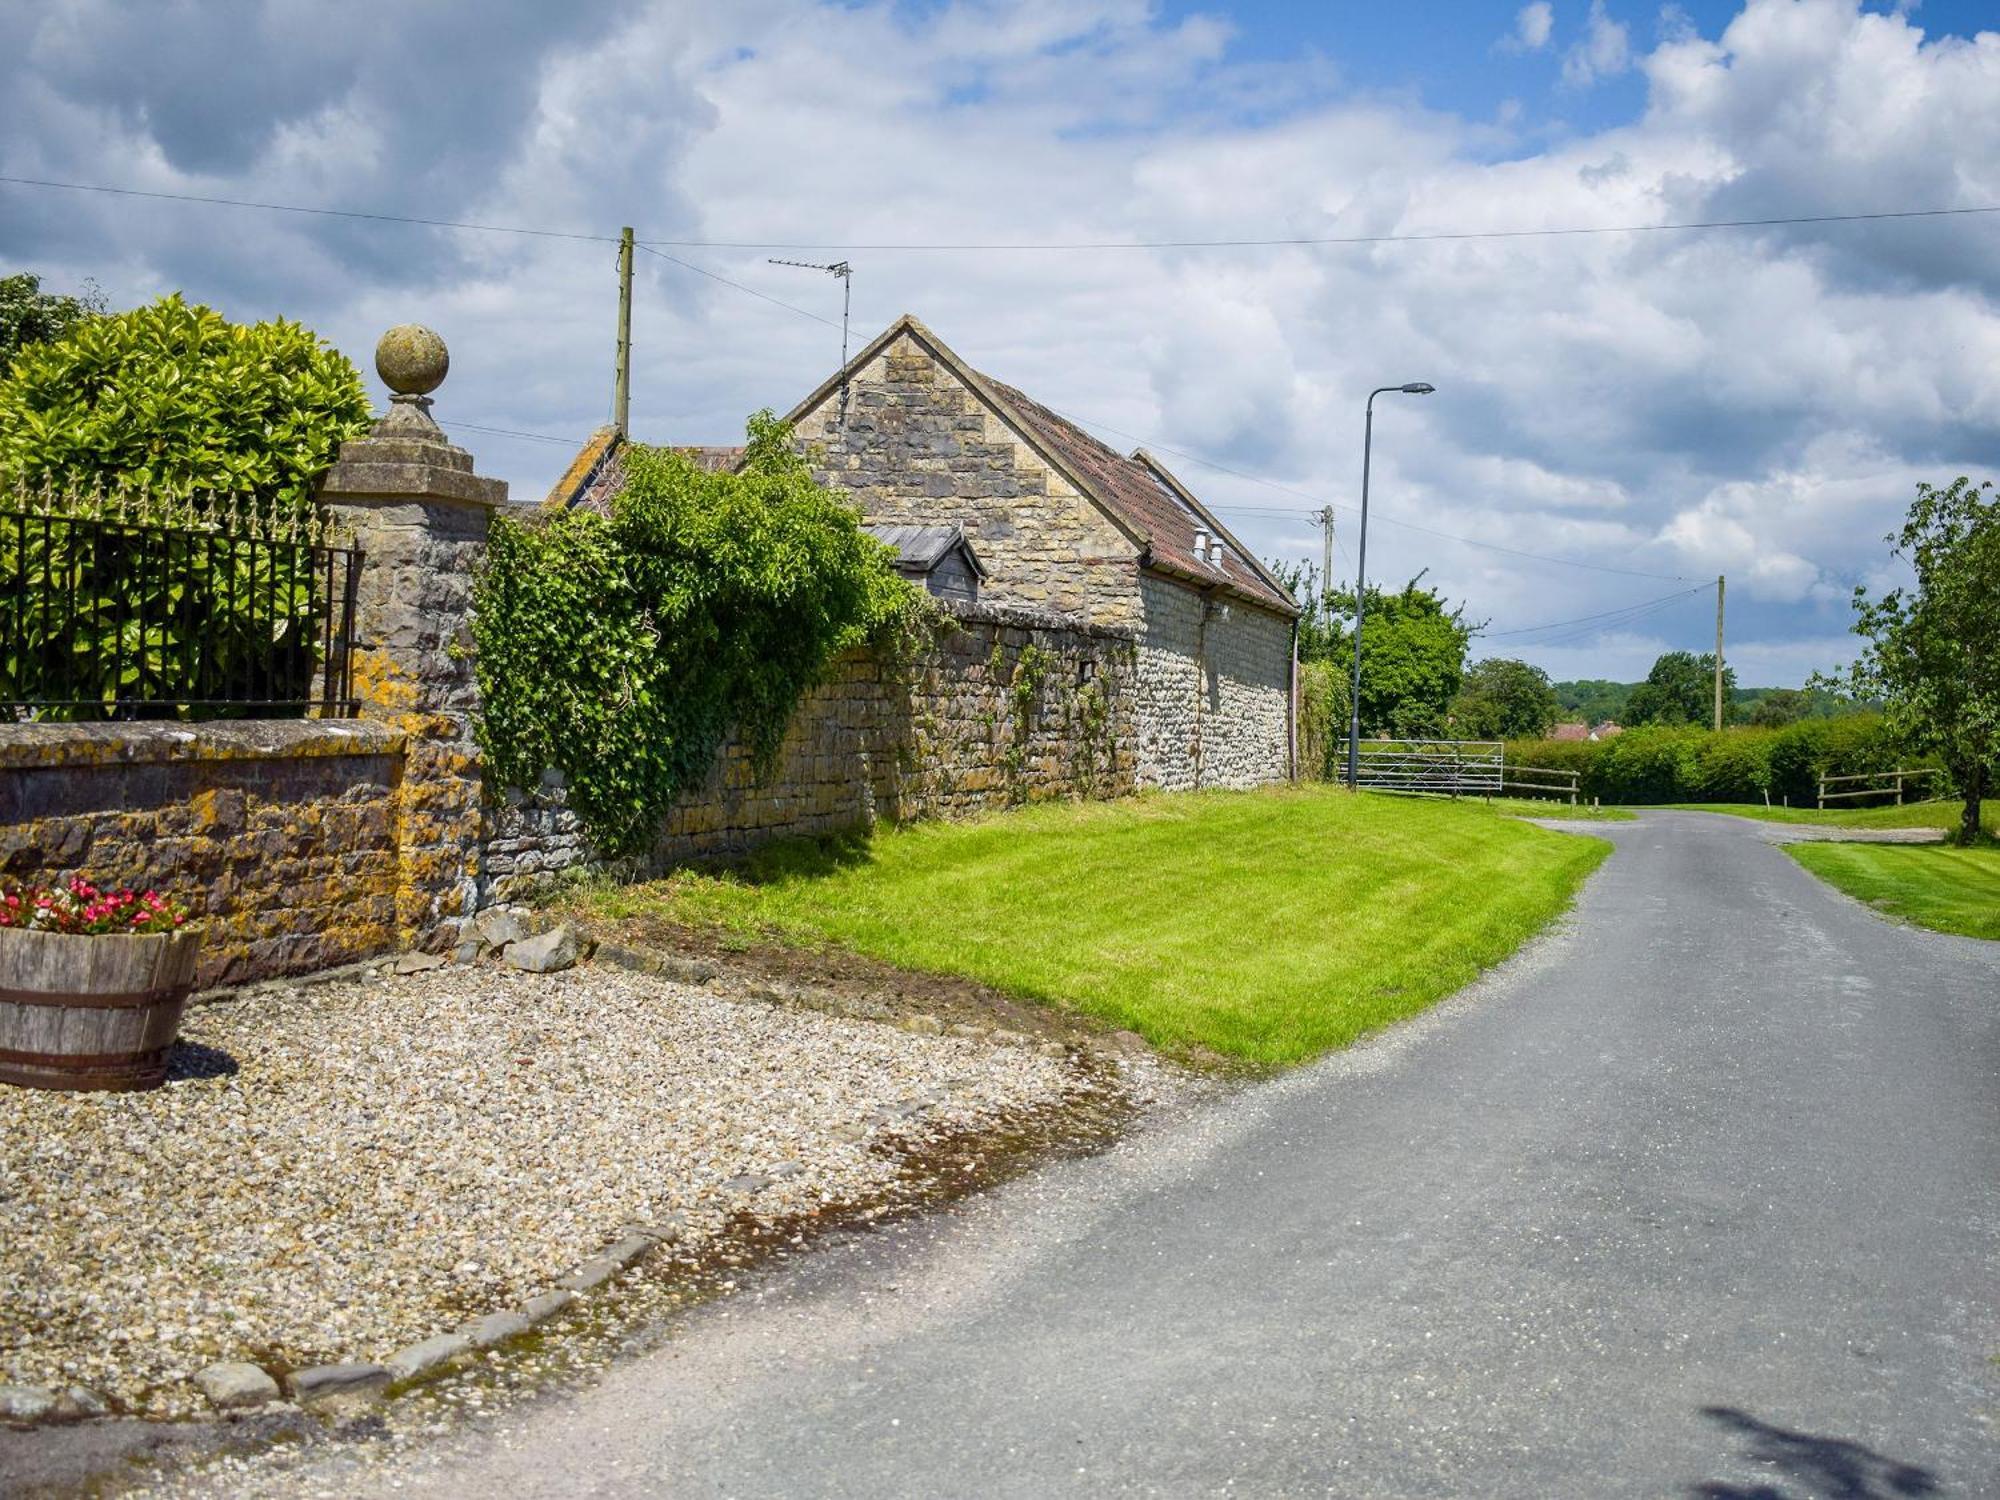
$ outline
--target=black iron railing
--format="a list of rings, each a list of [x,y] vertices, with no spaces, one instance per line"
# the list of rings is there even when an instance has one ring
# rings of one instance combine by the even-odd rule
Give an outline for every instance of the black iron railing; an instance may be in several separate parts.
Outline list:
[[[0,720],[345,717],[355,712],[349,660],[361,553],[336,544],[318,513],[234,497],[158,497],[142,492],[42,491],[0,493]]]

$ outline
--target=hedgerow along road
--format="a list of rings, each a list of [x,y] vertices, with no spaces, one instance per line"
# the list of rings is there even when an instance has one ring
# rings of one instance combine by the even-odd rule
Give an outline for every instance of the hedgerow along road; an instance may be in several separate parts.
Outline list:
[[[1423,1020],[1138,1135],[1103,1156],[1052,1166],[946,1214],[832,1244],[755,1279],[598,1385],[515,1413],[506,1433],[415,1453],[352,1478],[367,1491],[452,1495],[1167,1495],[1884,1497],[2000,1494],[2000,947],[1896,926],[1817,882],[1770,842],[1782,831],[1708,814],[1654,813],[1590,829],[1618,845],[1562,928]]]

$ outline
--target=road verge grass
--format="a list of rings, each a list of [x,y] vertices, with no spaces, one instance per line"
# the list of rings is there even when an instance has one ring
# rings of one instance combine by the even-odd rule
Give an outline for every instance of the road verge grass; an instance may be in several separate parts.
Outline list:
[[[2000,939],[2000,845],[1960,846],[1816,842],[1788,845],[1788,852],[1806,869],[1838,889],[1889,916],[1938,931],[1985,939]]]
[[[1666,810],[1712,812],[1770,822],[1799,825],[1846,828],[1933,828],[1957,830],[1964,806],[1957,800],[1936,800],[1908,804],[1864,808],[1850,807],[1821,809],[1727,803],[1671,804]],[[1982,825],[1987,834],[2000,834],[2000,803],[1989,801],[1982,807]]]
[[[1316,786],[1150,796],[1109,803],[1046,804],[963,822],[917,824],[847,839],[772,846],[736,872],[686,873],[645,885],[591,888],[570,896],[588,917],[650,916],[772,940],[841,946],[908,969],[954,974],[1136,1031],[1166,1050],[1215,1052],[1258,1065],[1297,1063],[1427,1007],[1510,954],[1563,910],[1611,846],[1599,840],[1539,828],[1479,803],[1390,798]]]

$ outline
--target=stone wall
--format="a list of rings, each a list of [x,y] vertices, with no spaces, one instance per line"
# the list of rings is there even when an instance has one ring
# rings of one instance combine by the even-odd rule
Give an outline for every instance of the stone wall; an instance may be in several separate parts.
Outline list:
[[[405,739],[389,729],[360,722],[261,721],[220,724],[0,725],[0,876],[31,883],[79,874],[103,887],[155,888],[186,903],[203,922],[205,937],[199,979],[204,985],[308,971],[377,954],[397,947]]]
[[[1133,720],[1136,659],[1131,632],[1003,605],[945,603],[944,623],[908,661],[886,661],[870,650],[848,653],[796,713],[772,775],[760,784],[743,746],[726,745],[706,786],[673,811],[647,861],[656,869],[692,858],[736,854],[773,839],[820,834],[924,817],[961,815],[1030,801],[1124,795],[1138,785]],[[589,861],[590,854],[553,783],[528,796],[514,793],[493,808],[485,874],[494,895]]]
[[[1137,644],[1137,766],[1141,785],[1168,790],[1251,786],[1287,777],[1292,627],[1284,617],[1235,601],[1213,597],[1149,574],[1140,580],[1145,622]]]
[[[963,526],[987,574],[986,593],[1037,608],[1082,616],[1098,624],[1133,626],[1138,622],[1137,547],[1058,472],[1051,468],[908,330],[855,373],[849,384],[846,422],[842,426],[837,388],[797,418],[797,440],[818,455],[815,472],[820,482],[849,491],[871,523]]]

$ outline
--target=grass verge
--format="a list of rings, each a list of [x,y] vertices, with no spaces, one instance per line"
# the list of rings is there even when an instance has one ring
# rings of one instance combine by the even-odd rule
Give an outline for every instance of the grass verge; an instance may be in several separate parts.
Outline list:
[[[2000,847],[1984,845],[1970,848],[1933,845],[1905,845],[1833,842],[1789,845],[1788,852],[1812,873],[1885,914],[1937,931],[1987,939],[2000,939]]]
[[[1637,814],[1626,808],[1611,806],[1571,805],[1566,802],[1532,799],[1507,799],[1494,802],[1495,810],[1506,816],[1521,818],[1544,818],[1571,821],[1634,821]]]
[[[1853,828],[1938,828],[1955,831],[1962,815],[1963,804],[1955,800],[1941,800],[1879,807],[1818,809],[1777,807],[1729,803],[1673,804],[1669,810],[1714,812],[1778,823]],[[1988,800],[1982,808],[1982,826],[1988,834],[2000,834],[2000,803]]]
[[[964,976],[1029,999],[1077,1009],[1170,1050],[1216,1052],[1257,1064],[1296,1063],[1427,1007],[1509,954],[1565,908],[1610,847],[1602,841],[1538,828],[1482,804],[1360,795],[1320,786],[1166,795],[1110,803],[1048,804],[959,823],[921,823],[854,839],[772,846],[737,873],[686,873],[648,885],[592,888],[573,896],[587,914],[614,920],[643,915],[797,943],[838,945],[905,968]]]

